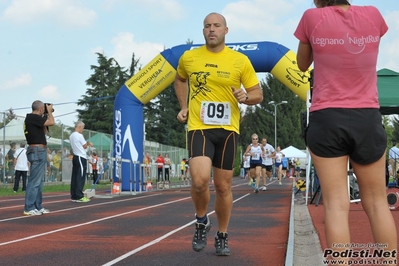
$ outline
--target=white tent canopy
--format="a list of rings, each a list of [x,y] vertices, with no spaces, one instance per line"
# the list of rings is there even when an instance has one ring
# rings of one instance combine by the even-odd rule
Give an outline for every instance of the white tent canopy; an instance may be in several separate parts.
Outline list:
[[[290,146],[280,151],[286,156],[284,157],[291,158],[307,158],[307,154],[304,152],[298,149],[293,146]]]
[[[5,142],[12,141],[17,142],[21,141],[25,141],[24,128],[24,122],[25,118],[19,118],[18,116],[18,118],[11,120],[5,127],[0,129],[0,142],[3,142],[3,139]],[[48,145],[59,145],[61,146],[62,141],[61,139],[53,138],[48,138],[47,141]]]
[[[5,126],[6,127],[0,129],[0,141],[18,141],[25,140],[24,129],[23,130],[24,118],[17,118],[12,120]]]

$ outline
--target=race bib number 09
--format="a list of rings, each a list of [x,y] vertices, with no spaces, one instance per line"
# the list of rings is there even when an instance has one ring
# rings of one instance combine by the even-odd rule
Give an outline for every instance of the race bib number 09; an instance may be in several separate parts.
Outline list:
[[[222,102],[202,102],[201,106],[200,115],[201,119],[204,124],[211,125],[230,125],[231,121],[231,110],[230,103]]]

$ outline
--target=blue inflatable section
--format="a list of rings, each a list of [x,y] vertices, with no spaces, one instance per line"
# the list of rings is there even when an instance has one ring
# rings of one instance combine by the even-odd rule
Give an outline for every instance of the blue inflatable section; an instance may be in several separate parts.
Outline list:
[[[118,103],[115,107],[114,114],[114,152],[113,157],[115,158],[114,169],[114,182],[118,182],[122,181],[122,190],[130,190],[130,185],[136,186],[136,189],[133,186],[132,190],[138,190],[139,188],[139,175],[140,167],[133,162],[143,161],[143,126],[144,120],[143,109],[143,105],[129,90],[124,84],[120,89],[114,101]],[[135,125],[140,125],[139,127]]]
[[[250,60],[254,67],[257,72],[270,72],[273,68],[279,61],[289,50],[288,48],[284,46],[274,42],[252,42],[243,44],[242,43],[232,44],[227,44],[227,46],[237,51],[244,53]],[[161,55],[175,68],[177,68],[179,58],[186,50],[193,49],[196,47],[202,46],[204,44],[196,44],[192,45],[179,45],[161,52]]]

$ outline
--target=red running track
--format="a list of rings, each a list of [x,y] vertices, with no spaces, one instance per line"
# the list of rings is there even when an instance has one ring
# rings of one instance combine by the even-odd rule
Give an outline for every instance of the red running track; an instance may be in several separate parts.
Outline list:
[[[351,203],[350,207],[349,216],[349,220],[351,239],[351,244],[355,245],[360,246],[368,245],[369,243],[373,244],[374,242],[371,231],[371,228],[366,214],[363,209],[361,202],[356,203]],[[320,205],[309,204],[308,209],[313,223],[315,228],[318,233],[319,238],[322,250],[324,251],[327,247],[326,241],[325,232],[324,218],[325,212],[323,204],[321,199]],[[399,225],[399,210],[393,210],[391,212],[394,218],[396,225]],[[397,226],[397,232],[399,232],[399,228]]]
[[[23,194],[0,199],[0,265],[159,265],[284,265],[288,235],[289,220],[292,190],[292,179],[286,179],[281,187],[276,183],[270,183],[267,190],[255,194],[244,179],[233,178],[233,196],[235,201],[229,227],[229,244],[232,254],[227,257],[218,257],[214,255],[213,239],[217,229],[216,217],[213,211],[215,194],[211,185],[211,199],[209,211],[213,226],[208,236],[208,246],[201,252],[194,252],[191,247],[191,241],[194,231],[194,213],[189,187],[174,189],[153,191],[139,194],[110,197],[95,197],[88,203],[71,203],[68,193],[44,194],[43,206],[52,212],[42,216],[28,217],[22,215],[24,202]],[[106,194],[97,192],[98,196]]]

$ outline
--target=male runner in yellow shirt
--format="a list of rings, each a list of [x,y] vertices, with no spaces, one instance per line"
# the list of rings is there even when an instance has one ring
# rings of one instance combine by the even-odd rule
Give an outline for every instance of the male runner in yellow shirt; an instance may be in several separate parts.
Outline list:
[[[228,245],[227,231],[233,202],[231,187],[234,163],[238,141],[240,114],[239,103],[254,105],[260,103],[263,99],[263,94],[253,67],[246,56],[229,48],[225,44],[225,36],[228,32],[226,20],[221,14],[211,13],[205,17],[203,32],[206,44],[198,48],[187,51],[180,58],[174,85],[181,109],[177,117],[180,122],[184,123],[188,122],[189,162],[192,179],[191,194],[195,208],[197,221],[195,225],[196,229],[192,242],[193,250],[200,251],[206,246],[208,233],[211,227],[211,222],[207,214],[207,209],[210,198],[209,183],[212,166],[214,173],[214,182],[216,194],[215,210],[218,221],[218,231],[215,238],[216,255],[226,256],[231,254]],[[246,90],[240,88],[242,84]]]

